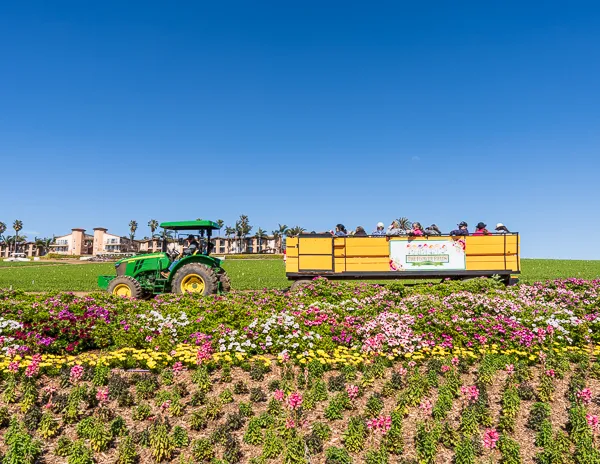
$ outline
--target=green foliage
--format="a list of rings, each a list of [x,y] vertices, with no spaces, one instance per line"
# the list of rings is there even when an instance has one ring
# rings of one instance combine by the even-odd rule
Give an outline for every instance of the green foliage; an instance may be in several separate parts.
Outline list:
[[[477,411],[474,406],[467,406],[463,411],[461,416],[460,425],[460,430],[465,437],[470,437],[478,433],[479,427]]]
[[[397,455],[401,455],[404,451],[405,444],[404,444],[402,424],[402,416],[397,413],[392,413],[392,424],[388,432],[385,436],[383,440],[383,444],[388,451],[392,454]]]
[[[339,392],[344,390],[345,388],[346,380],[344,374],[338,374],[340,375],[331,376],[328,381],[328,390],[332,392]]]
[[[41,437],[45,439],[53,438],[58,434],[59,430],[59,424],[57,420],[49,413],[44,413],[41,418],[39,425],[38,432]]]
[[[130,436],[126,436],[120,443],[118,447],[118,453],[117,457],[116,464],[136,464],[139,459],[139,455],[136,450],[133,440]]]
[[[206,393],[212,390],[212,382],[209,374],[205,366],[199,366],[197,370],[192,374],[192,382],[198,386],[199,391]]]
[[[347,394],[345,392],[336,394],[329,404],[325,409],[324,413],[324,417],[330,420],[341,420],[343,417],[343,411],[352,407],[351,403]]]
[[[384,403],[380,396],[381,395],[374,394],[369,397],[365,406],[365,412],[367,416],[373,418],[379,416],[384,407]]]
[[[363,419],[355,416],[350,418],[347,429],[343,435],[343,442],[346,449],[350,452],[357,453],[363,450],[368,433],[366,425]]]
[[[142,403],[132,409],[132,419],[136,421],[143,421],[147,419],[150,415],[151,413],[151,406],[145,403]]]
[[[150,438],[149,436],[151,453],[156,462],[160,462],[171,459],[172,457],[175,446],[171,437],[168,432],[166,424],[155,423],[150,429]]]
[[[204,463],[211,462],[215,455],[213,444],[209,440],[204,438],[201,438],[194,441],[192,447],[192,453],[194,458],[197,462]]]
[[[516,418],[520,407],[521,401],[517,389],[511,385],[504,390],[501,401],[502,407],[501,415],[499,425],[499,429],[505,431],[510,432],[514,431]]]
[[[305,443],[303,439],[299,436],[297,434],[293,434],[286,442],[286,446],[285,450],[283,464],[308,464],[308,462],[305,450]]]
[[[249,389],[247,385],[244,381],[237,381],[234,385],[233,392],[236,394],[247,394],[249,393]]]
[[[522,462],[520,451],[520,446],[518,442],[511,438],[507,435],[503,433],[501,435],[497,445],[501,455],[501,464],[521,464]]]
[[[243,437],[243,441],[251,445],[259,445],[263,443],[263,432],[261,426],[261,422],[259,418],[252,418],[249,422],[245,433]]]
[[[16,419],[12,419],[8,430],[5,435],[5,443],[7,447],[6,452],[2,460],[2,464],[34,464],[42,452],[42,445],[40,441],[35,439],[25,431],[23,426]]]
[[[547,402],[552,401],[554,392],[556,388],[552,377],[543,374],[540,379],[540,383],[538,387],[538,396],[539,400],[543,402]]]
[[[190,441],[187,432],[183,427],[179,426],[174,426],[172,433],[172,442],[176,448],[183,448],[188,446]]]
[[[273,416],[278,416],[282,414],[283,412],[283,408],[281,402],[280,402],[274,398],[270,399],[267,408],[268,415],[269,414]]]
[[[259,387],[255,387],[257,388],[252,388],[250,392],[250,401],[257,403],[264,402],[267,400],[267,396],[265,392]]]
[[[538,433],[536,434],[535,443],[536,446],[545,448],[545,447],[549,446],[552,440],[552,427],[551,423],[548,419],[544,419],[539,425],[537,429]]]
[[[40,421],[42,417],[42,411],[38,406],[32,405],[26,412],[23,418],[23,423],[28,431],[33,431],[37,429]]]
[[[420,463],[427,464],[433,463],[437,454],[438,448],[438,444],[441,434],[441,430],[439,425],[432,426],[419,421],[417,424],[417,429],[415,439],[415,446],[418,459]]]
[[[238,413],[234,413],[228,415],[225,422],[228,431],[236,431],[241,429],[245,423],[245,417]]]
[[[108,384],[110,371],[110,367],[107,365],[102,363],[98,363],[95,367],[92,382],[93,386],[104,386]]]
[[[125,435],[128,433],[127,427],[125,421],[122,416],[118,416],[110,422],[109,427],[110,432],[113,437],[117,437]]]
[[[367,451],[365,455],[365,464],[389,464],[388,454],[387,450],[383,447],[377,451],[372,449]]]
[[[222,366],[220,382],[223,383],[228,383],[232,382],[231,365],[227,363]]]
[[[318,421],[313,423],[311,429],[313,434],[321,438],[322,441],[324,442],[329,440],[332,434],[331,426]]]
[[[242,402],[239,403],[238,404],[238,408],[239,414],[243,416],[244,417],[251,417],[255,414],[250,403]]]
[[[517,387],[518,394],[521,400],[529,401],[535,399],[536,393],[534,388],[529,382],[525,381],[520,383]]]
[[[267,430],[263,441],[263,445],[262,456],[266,459],[274,459],[278,457],[281,453],[284,446],[283,442],[277,434],[271,430]]]
[[[233,402],[233,394],[231,390],[227,388],[226,388],[219,394],[219,398],[223,404],[227,404]]]
[[[61,457],[66,457],[70,455],[71,450],[73,443],[69,438],[65,436],[61,436],[58,440],[54,452],[55,455]]]
[[[352,464],[352,459],[346,450],[342,448],[330,447],[325,452],[325,464]]]
[[[88,448],[82,440],[77,440],[71,445],[70,449],[70,453],[68,457],[67,464],[93,464],[94,462],[93,455],[92,451]]]
[[[308,435],[304,437],[305,446],[310,456],[313,456],[322,452],[324,443],[322,438],[318,435],[313,432]]]
[[[136,395],[139,401],[140,399],[146,400],[154,398],[158,390],[159,386],[158,382],[155,376],[149,375],[144,377],[135,384]]]
[[[241,461],[242,453],[241,447],[239,442],[236,438],[231,435],[228,435],[225,443],[223,457],[223,461],[228,464],[237,464]]]
[[[191,430],[198,431],[206,428],[209,421],[206,413],[206,409],[195,411],[190,415],[189,421],[189,425]]]
[[[539,431],[542,424],[545,421],[550,417],[551,411],[550,405],[546,403],[540,402],[536,402],[531,406],[529,417],[526,426],[532,430]]]
[[[455,464],[475,464],[476,460],[475,452],[472,440],[468,437],[464,437],[457,445],[455,451]]]

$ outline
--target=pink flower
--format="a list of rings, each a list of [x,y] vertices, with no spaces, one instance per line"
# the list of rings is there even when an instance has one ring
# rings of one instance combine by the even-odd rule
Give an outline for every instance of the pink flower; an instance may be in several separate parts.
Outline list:
[[[417,363],[414,361],[410,361],[409,363],[408,361],[408,366],[409,368],[413,368],[415,367]]]
[[[549,369],[545,371],[545,374],[549,377],[553,378],[555,377],[555,373],[554,369]]]
[[[499,439],[499,433],[494,429],[487,429],[484,431],[483,438],[483,445],[485,448],[490,450],[495,448],[496,444]]]
[[[174,364],[172,368],[173,372],[177,374],[178,373],[182,372],[184,369],[183,363],[179,361],[175,363]]]
[[[479,391],[477,387],[478,386],[473,385],[471,386],[462,386],[461,388],[461,392],[464,398],[470,403],[474,403],[478,400],[479,396]]]
[[[424,413],[427,416],[431,415],[433,407],[433,405],[431,401],[427,398],[426,398],[421,401],[419,407]]]
[[[359,393],[359,387],[355,385],[352,385],[348,384],[350,385],[346,385],[346,391],[350,399],[353,400],[357,398]]]
[[[286,429],[290,429],[295,428],[296,425],[294,420],[292,418],[288,418],[286,421],[285,426]]]
[[[587,413],[586,418],[588,425],[592,430],[593,431],[597,431],[600,426],[600,421],[597,415],[592,415],[588,414]]]
[[[16,361],[12,361],[8,366],[9,371],[13,372],[14,373],[18,372],[20,365],[20,363]]]
[[[108,401],[109,397],[109,390],[108,386],[103,388],[99,389],[95,397],[99,400],[98,401],[102,403]]]
[[[451,361],[452,365],[456,367],[457,365],[458,367],[459,362],[459,358],[457,357],[453,357]]]
[[[592,399],[592,393],[590,389],[588,388],[584,388],[576,393],[577,398],[582,401],[582,403],[586,404],[586,405],[591,403]]]
[[[451,371],[451,367],[447,365],[443,365],[441,368],[441,371],[444,373],[448,372],[450,369]]]
[[[290,394],[288,398],[287,399],[287,403],[290,408],[290,409],[295,410],[301,407],[303,402],[303,398],[301,394],[297,392],[293,392],[295,393]]]
[[[273,395],[276,400],[281,402],[284,401],[285,397],[285,393],[283,390],[279,389],[275,390]]]
[[[290,360],[290,356],[286,349],[284,351],[280,353],[281,358],[284,363],[289,361]]]
[[[74,383],[78,381],[81,380],[82,376],[83,376],[84,370],[83,366],[79,365],[75,365],[71,368],[70,373],[70,380],[73,384]]]
[[[514,372],[514,365],[512,364],[507,364],[506,366],[506,370],[509,375],[512,375]]]
[[[401,376],[405,376],[407,373],[408,372],[406,368],[402,367],[401,366],[398,370],[398,372]]]
[[[161,404],[160,408],[163,410],[164,410],[168,409],[171,405],[171,400],[167,400]]]
[[[372,432],[379,432],[383,435],[387,434],[391,427],[392,423],[391,416],[381,416],[367,421],[367,428]]]

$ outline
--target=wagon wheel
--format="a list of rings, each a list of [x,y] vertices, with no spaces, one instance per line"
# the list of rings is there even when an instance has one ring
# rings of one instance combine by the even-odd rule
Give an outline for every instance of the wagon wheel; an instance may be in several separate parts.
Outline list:
[[[229,293],[231,290],[231,281],[227,273],[222,269],[221,269],[217,275],[218,280],[220,284],[220,287],[221,293]]]

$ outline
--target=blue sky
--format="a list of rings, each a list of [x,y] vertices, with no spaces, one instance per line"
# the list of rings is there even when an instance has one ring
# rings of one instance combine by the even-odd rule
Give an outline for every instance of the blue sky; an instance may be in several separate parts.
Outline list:
[[[138,236],[147,235],[147,220],[222,219],[231,225],[239,214],[248,214],[253,225],[271,231],[280,223],[318,230],[331,229],[336,222],[372,229],[376,223],[402,216],[449,230],[459,221],[501,223],[522,233],[522,256],[600,259],[600,250],[581,237],[600,228],[598,209],[600,161],[600,5],[592,2],[372,2],[332,1],[280,2],[33,1],[4,3],[0,17],[0,221],[10,224],[18,217],[29,236],[67,233],[72,227],[107,227],[110,231],[125,234],[130,219],[140,222]]]

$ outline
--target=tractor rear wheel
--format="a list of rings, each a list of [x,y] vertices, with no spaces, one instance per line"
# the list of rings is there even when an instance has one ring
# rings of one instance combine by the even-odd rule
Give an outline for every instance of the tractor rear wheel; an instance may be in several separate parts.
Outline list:
[[[290,289],[291,292],[297,292],[302,290],[303,288],[311,283],[311,280],[307,279],[300,279],[294,281],[291,286]]]
[[[172,292],[177,294],[192,293],[198,293],[205,295],[216,294],[218,287],[218,281],[216,273],[212,269],[205,265],[197,263],[191,263],[181,267],[176,273],[172,281],[171,286]]]
[[[142,288],[139,282],[135,278],[128,276],[119,276],[110,281],[108,288],[108,292],[114,295],[119,296],[123,296],[137,299],[142,298],[144,293]]]
[[[222,269],[218,273],[217,277],[221,287],[221,292],[224,293],[229,293],[231,290],[231,281],[227,273]]]

